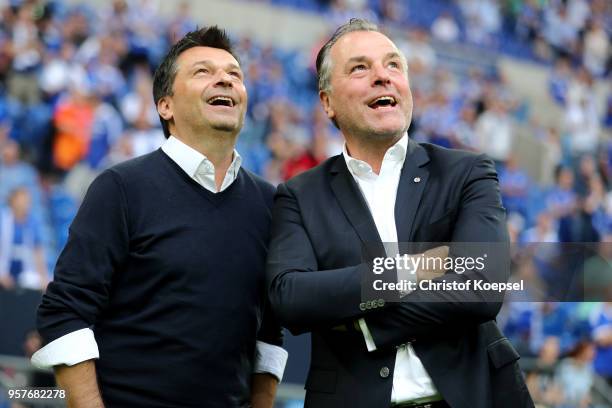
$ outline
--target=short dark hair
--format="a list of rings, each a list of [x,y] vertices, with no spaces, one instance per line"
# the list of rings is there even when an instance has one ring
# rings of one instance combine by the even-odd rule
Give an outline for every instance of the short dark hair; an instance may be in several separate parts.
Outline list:
[[[221,49],[226,51],[232,55],[238,62],[239,60],[232,47],[230,39],[225,30],[221,29],[216,26],[210,26],[197,29],[188,33],[172,46],[156,70],[154,75],[153,84],[153,98],[156,106],[160,99],[164,97],[173,95],[173,85],[177,70],[176,62],[180,54],[189,49],[195,47],[208,47]],[[160,120],[166,139],[170,136],[168,122],[160,116]]]

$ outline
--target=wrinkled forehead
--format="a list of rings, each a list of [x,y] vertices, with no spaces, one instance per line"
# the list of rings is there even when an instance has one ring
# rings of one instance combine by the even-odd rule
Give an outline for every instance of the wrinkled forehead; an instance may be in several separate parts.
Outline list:
[[[177,67],[177,72],[184,69],[188,69],[198,64],[205,64],[217,66],[225,68],[231,66],[241,69],[239,63],[233,55],[227,51],[219,48],[198,46],[187,49],[178,56],[176,63]]]
[[[350,60],[356,58],[364,58],[374,60],[382,58],[392,53],[396,53],[400,56],[400,52],[394,43],[386,36],[380,32],[372,31],[354,31],[346,34],[339,38],[337,42],[331,47],[330,54],[332,63],[337,66],[341,66]]]

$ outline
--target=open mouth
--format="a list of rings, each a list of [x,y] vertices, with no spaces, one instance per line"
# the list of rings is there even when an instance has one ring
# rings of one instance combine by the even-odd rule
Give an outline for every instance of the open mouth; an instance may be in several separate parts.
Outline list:
[[[398,104],[394,97],[390,96],[383,96],[373,100],[373,101],[368,104],[369,108],[376,109],[384,107],[394,107]]]
[[[234,106],[234,102],[230,97],[224,96],[215,96],[207,100],[207,103],[214,106],[219,106],[232,107]]]

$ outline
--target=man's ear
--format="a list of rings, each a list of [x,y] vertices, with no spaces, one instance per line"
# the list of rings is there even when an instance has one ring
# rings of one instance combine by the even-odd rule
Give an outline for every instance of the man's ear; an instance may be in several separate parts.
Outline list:
[[[319,90],[319,95],[321,103],[322,106],[329,119],[334,119],[335,115],[335,113],[331,106],[330,101],[329,93],[326,91],[321,90],[320,92]]]
[[[164,120],[169,121],[173,118],[173,107],[171,98],[168,96],[164,96],[158,100],[157,105],[157,110],[159,114]]]

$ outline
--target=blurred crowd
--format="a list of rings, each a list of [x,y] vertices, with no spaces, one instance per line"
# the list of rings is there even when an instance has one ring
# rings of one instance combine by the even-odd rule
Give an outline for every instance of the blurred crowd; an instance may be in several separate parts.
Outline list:
[[[334,23],[340,24],[351,17],[362,17],[389,26],[420,28],[429,31],[434,39],[444,42],[466,42],[515,56],[551,62],[560,56],[570,57],[575,63],[583,64],[592,75],[601,76],[610,71],[610,33],[612,21],[611,6],[608,0],[257,0],[275,4],[295,7],[314,12],[323,13]]]
[[[582,302],[578,303],[560,302],[513,302],[500,316],[500,322],[503,323],[504,332],[518,349],[523,359],[528,361],[526,368],[527,385],[537,406],[542,407],[569,408],[583,408],[596,406],[592,389],[596,376],[602,377],[604,384],[612,385],[612,302]]]
[[[612,96],[601,106],[594,93],[595,81],[610,78],[612,4],[605,0],[408,0],[257,0],[323,14],[332,27],[354,16],[366,17],[392,29],[392,36],[408,59],[415,110],[409,134],[415,140],[487,153],[496,163],[512,241],[523,246],[533,243],[612,242]],[[152,98],[152,72],[170,44],[188,31],[208,22],[195,19],[188,3],[179,3],[173,16],[161,15],[157,0],[113,0],[98,10],[86,4],[71,5],[61,0],[11,0],[0,5],[0,287],[45,289],[59,251],[66,241],[69,226],[88,184],[104,168],[158,148],[164,139]],[[309,51],[287,50],[259,44],[249,37],[234,37],[250,97],[246,122],[238,144],[244,166],[277,184],[342,151],[343,139],[319,106],[314,59],[321,43],[314,44]],[[586,406],[593,372],[612,380],[612,305],[599,303],[516,303],[502,318],[506,331],[524,355],[534,355],[543,370],[529,381],[535,395],[546,407]],[[530,115],[530,104],[516,95],[504,76],[476,62],[468,72],[457,72],[436,52],[435,44],[467,42],[488,51],[537,60],[549,68],[549,103],[564,112],[556,123],[544,125]],[[537,182],[520,163],[515,150],[517,127],[526,128],[531,138],[546,146],[544,160],[556,165],[550,186]],[[543,280],[541,265],[529,258],[515,260],[519,270]],[[609,269],[610,250],[602,243],[600,262]]]

